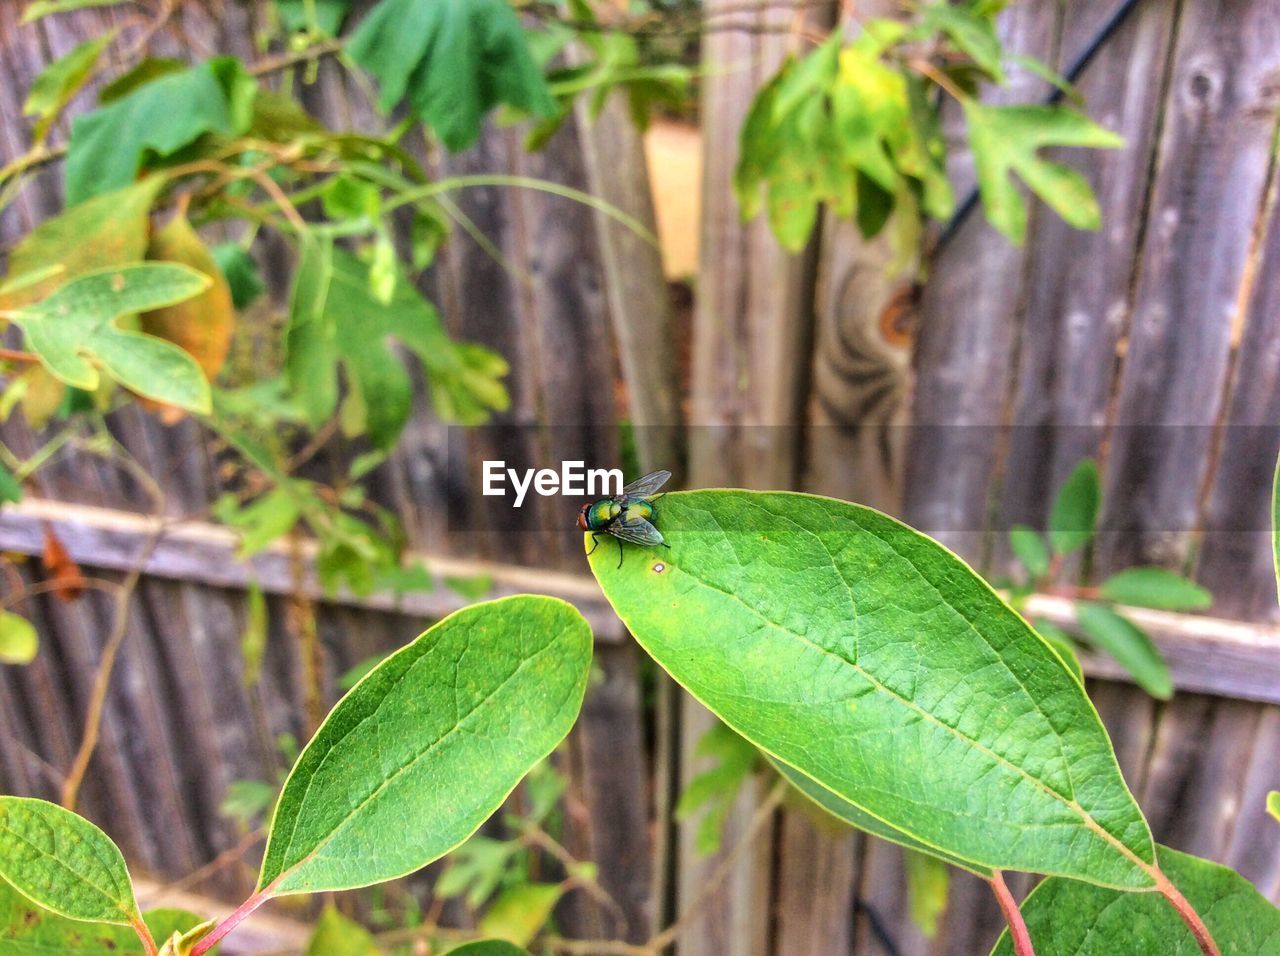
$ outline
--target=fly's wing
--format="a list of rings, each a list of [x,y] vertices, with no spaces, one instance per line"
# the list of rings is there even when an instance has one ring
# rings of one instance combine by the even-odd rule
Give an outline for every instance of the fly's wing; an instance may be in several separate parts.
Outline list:
[[[664,543],[663,537],[656,527],[643,517],[633,516],[614,524],[608,529],[608,533],[624,541],[644,546],[656,546]]]
[[[664,470],[659,470],[646,475],[624,487],[622,494],[627,497],[642,498],[648,498],[655,494],[671,477],[671,472]]]

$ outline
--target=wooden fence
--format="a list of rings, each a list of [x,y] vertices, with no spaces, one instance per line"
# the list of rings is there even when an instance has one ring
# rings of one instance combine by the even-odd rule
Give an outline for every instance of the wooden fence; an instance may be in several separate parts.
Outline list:
[[[569,514],[532,502],[515,529],[449,480],[450,463],[487,457],[617,461],[619,420],[634,422],[646,462],[687,462],[688,484],[805,488],[866,502],[902,515],[994,573],[1009,565],[1003,532],[1013,521],[1043,526],[1052,490],[1083,456],[1099,457],[1105,480],[1104,530],[1081,580],[1138,562],[1184,568],[1216,593],[1209,616],[1153,615],[1148,623],[1170,660],[1179,694],[1163,705],[1121,682],[1104,662],[1090,660],[1091,692],[1115,740],[1122,767],[1161,841],[1232,865],[1280,902],[1280,830],[1263,816],[1264,793],[1280,786],[1280,635],[1267,535],[1267,496],[1280,430],[1280,252],[1274,146],[1280,97],[1280,16],[1271,0],[1016,1],[1003,17],[1007,43],[1065,68],[1077,65],[1090,112],[1126,137],[1125,149],[1069,156],[1094,184],[1104,209],[1102,231],[1076,233],[1036,206],[1025,247],[1013,248],[972,213],[937,238],[924,288],[889,270],[890,250],[830,218],[802,256],[783,254],[760,222],[741,224],[729,188],[737,129],[755,86],[786,54],[797,9],[820,28],[835,10],[796,0],[744,11],[741,0],[707,0],[707,16],[751,28],[707,32],[702,107],[705,162],[701,254],[688,383],[677,372],[677,340],[653,251],[578,205],[530,192],[475,188],[456,202],[514,266],[510,272],[464,235],[450,242],[430,289],[454,332],[511,356],[513,407],[491,429],[447,430],[421,406],[376,488],[442,577],[486,569],[497,593],[545,590],[574,600],[594,622],[600,673],[562,759],[573,783],[566,805],[571,850],[600,862],[602,882],[624,906],[626,930],[585,902],[565,906],[561,925],[575,935],[620,934],[638,942],[688,909],[721,859],[697,859],[685,827],[666,824],[673,795],[702,765],[693,749],[709,717],[661,680],[649,701],[637,650],[584,574]],[[308,666],[289,632],[290,555],[272,551],[245,568],[224,532],[198,519],[221,491],[216,456],[195,424],[166,428],[132,410],[113,417],[115,434],[162,483],[171,524],[143,569],[82,804],[149,878],[180,879],[242,840],[216,807],[230,781],[277,773],[276,735],[304,733]],[[759,820],[765,782],[742,795],[727,823],[727,848],[750,828],[761,831],[714,898],[683,923],[678,951],[691,954],[967,954],[985,952],[1002,924],[985,885],[959,874],[936,940],[925,940],[908,920],[900,851],[878,840],[831,831],[790,806]],[[72,757],[112,607],[92,591],[76,602],[28,601],[44,645],[31,667],[0,669],[0,791],[51,796]],[[38,498],[0,513],[0,550],[36,555],[50,526],[89,573],[110,577],[134,566],[152,532],[144,489],[118,469],[79,455],[41,470]],[[598,124],[571,123],[542,154],[524,154],[517,131],[491,129],[473,151],[443,160],[443,171],[514,171],[590,190],[650,219],[643,160],[636,134],[609,112]],[[330,701],[336,676],[364,657],[401,645],[460,600],[444,588],[412,597],[326,600],[319,606],[322,681]],[[19,28],[20,4],[0,4],[0,134],[8,157],[27,142],[20,101],[39,66],[111,24],[114,13],[90,9]],[[183,2],[155,52],[230,50],[252,58],[253,4]],[[243,686],[239,650],[250,574],[268,594],[271,639],[259,685]],[[304,96],[317,115],[370,128],[378,121],[361,94],[327,64]],[[4,246],[60,207],[60,170],[44,169],[0,221]],[[231,901],[252,886],[249,867],[227,867],[194,888]],[[1000,96],[1025,101],[1049,95],[1040,80],[1023,76]],[[39,440],[11,420],[0,435],[20,455]],[[277,292],[286,285],[289,263],[282,253],[265,262]],[[959,197],[973,182],[964,155],[951,163]],[[1037,597],[1045,616],[1069,618],[1061,598]],[[465,534],[441,517],[467,512]]]

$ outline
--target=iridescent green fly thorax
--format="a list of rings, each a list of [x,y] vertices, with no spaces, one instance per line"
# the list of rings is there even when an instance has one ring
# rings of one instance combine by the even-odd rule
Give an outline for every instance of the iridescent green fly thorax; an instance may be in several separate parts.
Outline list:
[[[649,474],[626,486],[618,498],[604,498],[592,503],[584,504],[580,510],[577,524],[580,529],[591,534],[594,544],[589,554],[595,550],[600,534],[610,534],[619,541],[619,568],[622,562],[622,541],[647,546],[666,545],[662,535],[653,524],[657,517],[657,511],[651,498],[670,477],[670,472],[660,471]]]

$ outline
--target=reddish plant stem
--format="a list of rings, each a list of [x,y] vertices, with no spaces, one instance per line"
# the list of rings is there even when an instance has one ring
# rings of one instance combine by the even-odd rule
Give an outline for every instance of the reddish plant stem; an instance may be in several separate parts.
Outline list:
[[[1191,904],[1180,891],[1158,868],[1154,873],[1157,889],[1170,903],[1191,932],[1204,956],[1220,956],[1220,950],[1202,919]]]
[[[1014,950],[1015,956],[1035,956],[1031,939],[1017,902],[1013,897],[1005,882],[1001,871],[995,870],[989,881],[1009,928]]]
[[[145,956],[158,956],[156,945],[148,928],[139,916],[130,920],[130,925],[137,935],[142,943]]]
[[[191,956],[202,956],[217,944],[259,907],[270,898],[275,884],[273,883],[248,898],[191,949]]]

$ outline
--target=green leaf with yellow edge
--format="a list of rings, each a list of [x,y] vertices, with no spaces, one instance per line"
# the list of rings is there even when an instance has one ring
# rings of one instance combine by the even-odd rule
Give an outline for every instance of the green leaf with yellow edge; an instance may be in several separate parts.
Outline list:
[[[88,272],[142,260],[147,249],[150,225],[149,212],[162,185],[159,179],[153,178],[68,208],[58,215],[41,223],[16,245],[9,256],[8,275],[20,281],[7,282],[0,292],[0,309],[11,310],[45,298],[63,283]],[[21,277],[41,275],[46,274],[39,282],[24,282]]]
[[[1083,685],[1084,677],[1075,644],[1070,634],[1047,620],[1037,619],[1032,622],[1037,631],[1058,653],[1060,657],[1071,672]]]
[[[1102,597],[1120,604],[1166,610],[1206,610],[1212,603],[1212,595],[1209,591],[1175,572],[1159,567],[1135,567],[1119,571],[1101,584],[1099,590]]]
[[[126,95],[94,111],[75,118],[66,159],[66,190],[68,206],[133,182],[141,169],[175,154],[207,133],[231,137],[244,133],[250,127],[257,84],[235,57],[220,57],[181,72],[166,74],[134,89]]]
[[[479,922],[480,932],[522,947],[532,941],[550,918],[556,904],[565,891],[561,884],[535,883],[524,883],[511,886],[500,893]]]
[[[1095,230],[1100,226],[1100,209],[1089,183],[1075,170],[1037,155],[1041,148],[1063,146],[1102,148],[1120,148],[1125,141],[1078,112],[1061,106],[991,106],[967,97],[962,100],[984,210],[989,221],[1012,242],[1019,245],[1026,239],[1027,206],[1012,178],[1015,174],[1069,224],[1078,229]]]
[[[476,425],[510,404],[503,380],[509,367],[504,359],[488,349],[450,339],[435,309],[401,272],[386,303],[378,302],[370,288],[367,267],[352,254],[318,238],[305,243],[295,285],[287,336],[286,374],[290,386],[314,426],[324,423],[338,409],[338,367],[343,366],[350,389],[362,400],[354,406],[376,449],[393,446],[412,410],[413,386],[402,361],[389,343],[396,339],[423,362],[434,409],[443,420]]]
[[[142,923],[126,864],[118,848],[102,830],[81,816],[45,800],[0,795],[0,876],[22,895],[42,907],[71,920],[134,926]]]
[[[386,112],[404,99],[419,118],[433,129],[447,148],[457,152],[475,143],[486,113],[501,102],[542,118],[554,115],[557,107],[530,52],[520,20],[506,0],[424,3],[419,0],[382,0],[361,23],[346,49],[350,56],[376,78],[381,88],[379,106]]]
[[[43,142],[50,126],[70,101],[89,79],[107,46],[114,40],[117,31],[111,30],[99,37],[86,41],[45,68],[34,80],[23,107],[23,115],[38,117],[33,129],[33,137],[38,142]]]
[[[521,595],[463,608],[437,624],[370,672],[336,705],[293,767],[275,809],[258,886],[269,895],[355,888],[413,872],[462,844],[503,802],[524,775],[564,739],[580,710],[591,661],[592,638],[589,626],[573,606],[551,597]]]
[[[903,856],[909,906],[909,911],[912,921],[926,938],[932,939],[936,936],[938,919],[946,911],[949,895],[950,872],[945,863],[932,855],[904,849]]]
[[[99,367],[119,383],[145,397],[191,411],[210,411],[210,387],[197,362],[179,347],[153,336],[123,329],[117,323],[124,316],[181,302],[203,292],[211,284],[208,277],[184,265],[144,263],[86,273],[59,287],[48,299],[25,306],[10,316],[24,331],[28,348],[39,356],[44,366],[64,384],[93,391],[99,384]]]
[[[1147,633],[1123,616],[1104,605],[1088,602],[1078,602],[1076,609],[1077,620],[1087,642],[1106,652],[1125,668],[1139,686],[1158,699],[1167,700],[1172,696],[1174,687],[1167,665]]]
[[[38,653],[39,643],[37,632],[29,620],[13,612],[5,610],[0,612],[0,664],[11,664],[24,665],[30,663]]]
[[[1123,893],[1056,876],[1042,881],[1020,905],[1037,956],[1199,956],[1201,949],[1170,903],[1158,893]],[[1280,911],[1239,874],[1214,862],[1158,846],[1159,867],[1188,900],[1204,922],[1223,955],[1261,956],[1280,952]],[[1005,930],[992,951],[992,956],[1014,956],[1012,944]]]
[[[102,923],[90,923],[68,919],[36,904],[0,879],[0,952],[8,956],[102,956],[105,952],[115,956],[143,956],[143,945],[134,928]],[[182,910],[162,908],[145,912],[142,919],[154,940],[167,940],[175,932],[186,932],[201,924],[201,917]],[[216,946],[210,953],[218,953]]]
[[[358,923],[342,914],[331,903],[323,911],[307,944],[304,956],[380,956],[381,950],[372,934]]]
[[[163,308],[143,313],[139,318],[140,331],[177,345],[195,359],[207,379],[213,380],[222,368],[226,358],[235,324],[235,313],[229,284],[213,255],[184,215],[176,215],[152,237],[146,258],[153,261],[176,263],[187,266],[208,278],[209,284],[202,293]]]
[[[1051,647],[959,558],[923,534],[869,508],[811,495],[720,490],[671,493],[657,502],[657,525],[670,548],[626,546],[622,568],[607,548],[596,549],[589,562],[607,598],[642,647],[692,695],[753,744],[867,814],[928,847],[986,867],[1056,873],[1133,890],[1153,887],[1154,846],[1148,827],[1124,782],[1100,719],[1078,682]]]

